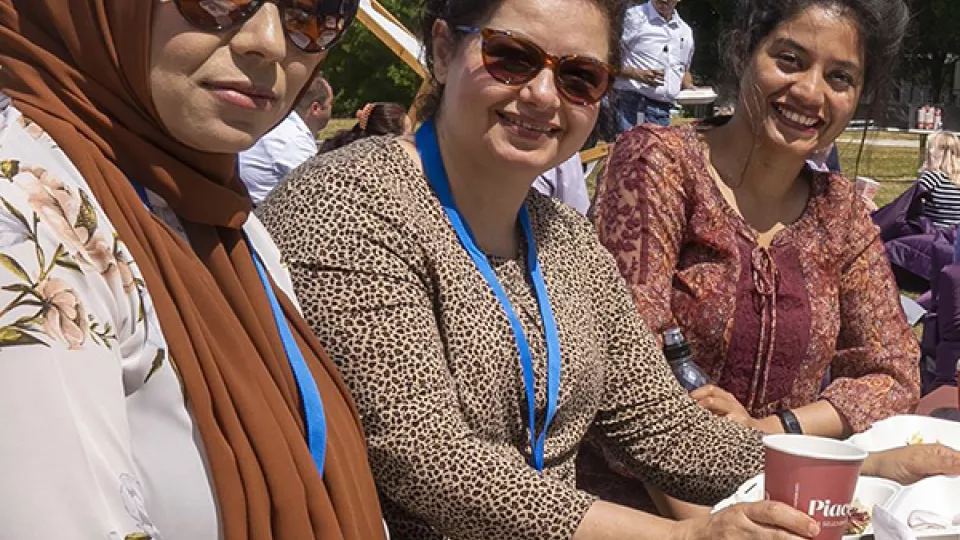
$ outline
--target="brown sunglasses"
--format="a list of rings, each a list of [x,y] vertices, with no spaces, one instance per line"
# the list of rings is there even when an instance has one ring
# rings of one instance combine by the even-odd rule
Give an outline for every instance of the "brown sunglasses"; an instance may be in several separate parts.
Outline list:
[[[554,72],[557,89],[564,98],[573,103],[581,105],[593,104],[601,100],[609,89],[618,72],[616,68],[605,62],[589,56],[579,55],[555,56],[548,53],[529,39],[516,35],[509,31],[493,29],[487,27],[457,26],[454,30],[467,34],[479,33],[482,38],[481,52],[485,68],[494,79],[507,85],[522,85],[534,79],[545,68],[549,68]]]
[[[248,20],[264,5],[269,1],[273,1],[278,6],[286,36],[299,49],[308,53],[319,53],[331,47],[341,38],[356,16],[359,0],[173,0],[184,19],[197,28],[208,31],[225,31],[241,25]]]

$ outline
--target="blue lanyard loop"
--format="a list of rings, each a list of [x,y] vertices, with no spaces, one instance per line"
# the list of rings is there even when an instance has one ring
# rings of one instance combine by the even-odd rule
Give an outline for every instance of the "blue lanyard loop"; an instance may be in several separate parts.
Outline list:
[[[433,119],[428,119],[416,133],[416,145],[423,164],[424,172],[456,233],[462,245],[500,303],[510,323],[519,353],[526,393],[530,444],[533,461],[532,466],[539,472],[543,472],[546,435],[557,411],[561,373],[561,356],[559,335],[545,283],[537,256],[535,240],[526,207],[521,207],[518,217],[525,237],[527,247],[526,262],[538,305],[545,335],[547,354],[547,408],[543,427],[538,435],[536,428],[535,377],[531,350],[518,316],[494,271],[486,255],[478,246],[468,225],[461,217],[454,200],[440,151]]]
[[[244,239],[250,251],[260,279],[264,287],[281,340],[299,390],[303,406],[307,440],[311,455],[321,479],[324,471],[327,431],[324,408],[317,384],[294,337],[269,279],[268,274],[257,252],[245,233]],[[152,210],[146,190],[138,184],[134,184],[134,188],[147,208]]]

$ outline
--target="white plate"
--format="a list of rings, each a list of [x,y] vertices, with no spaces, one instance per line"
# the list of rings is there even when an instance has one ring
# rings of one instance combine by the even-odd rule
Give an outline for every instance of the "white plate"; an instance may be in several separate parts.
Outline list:
[[[899,484],[885,479],[861,476],[858,481],[854,497],[869,508],[876,506],[889,506],[903,489]],[[764,497],[764,475],[761,473],[742,484],[735,494],[719,503],[711,511],[716,512],[735,504],[761,501]],[[845,535],[843,540],[855,540],[861,538],[861,535]],[[868,526],[863,534],[872,534],[872,526]]]
[[[926,479],[909,486],[903,488],[889,506],[894,517],[907,524],[910,513],[919,509],[930,511],[945,517],[951,518],[960,513],[960,478],[953,478],[941,476]],[[960,534],[960,527],[953,527],[946,530],[915,532],[918,538],[934,537],[950,533]]]
[[[876,423],[867,431],[850,437],[848,441],[869,452],[875,452],[905,446],[912,437],[919,435],[925,444],[939,442],[956,449],[960,450],[960,422],[956,422],[923,416],[911,415],[901,415],[892,417]]]
[[[714,102],[718,96],[716,92],[711,87],[699,87],[695,88],[682,90],[678,95],[676,101],[681,105],[688,106],[709,104]]]

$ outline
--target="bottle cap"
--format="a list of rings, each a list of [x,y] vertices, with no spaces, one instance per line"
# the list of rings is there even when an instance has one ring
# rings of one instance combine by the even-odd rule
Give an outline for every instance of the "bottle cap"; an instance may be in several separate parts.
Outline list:
[[[685,344],[686,341],[680,329],[675,327],[665,331],[663,334],[664,344],[666,346],[672,346],[676,345]]]
[[[673,363],[685,361],[690,359],[690,347],[679,328],[671,328],[663,333],[664,343],[664,355],[669,362]]]

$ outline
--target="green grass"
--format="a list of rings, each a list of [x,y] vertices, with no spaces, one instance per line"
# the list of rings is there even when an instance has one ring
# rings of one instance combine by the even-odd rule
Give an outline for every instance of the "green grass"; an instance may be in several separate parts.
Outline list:
[[[317,137],[318,143],[320,143],[329,138],[339,131],[345,129],[349,129],[353,127],[357,120],[354,118],[335,118],[330,120],[325,128],[319,132]]]
[[[897,132],[889,132],[881,130],[872,130],[867,132],[866,136],[866,140],[875,139],[902,140],[915,141],[919,142],[919,135],[909,133]],[[846,130],[840,137],[841,140],[852,140],[859,141],[863,135],[862,129]]]
[[[841,166],[847,177],[863,176],[875,179],[881,184],[880,191],[875,200],[880,207],[895,198],[908,188],[916,178],[919,164],[919,150],[910,148],[885,147],[865,145],[860,155],[858,164],[859,143],[838,143]]]
[[[909,148],[885,147],[865,145],[859,159],[859,168],[857,163],[860,143],[839,143],[838,147],[842,169],[848,177],[863,176],[877,180],[881,185],[876,201],[880,207],[895,198],[908,188],[916,178],[919,159],[918,150]],[[588,191],[593,193],[598,175],[603,168],[604,162],[602,162],[587,179]]]

